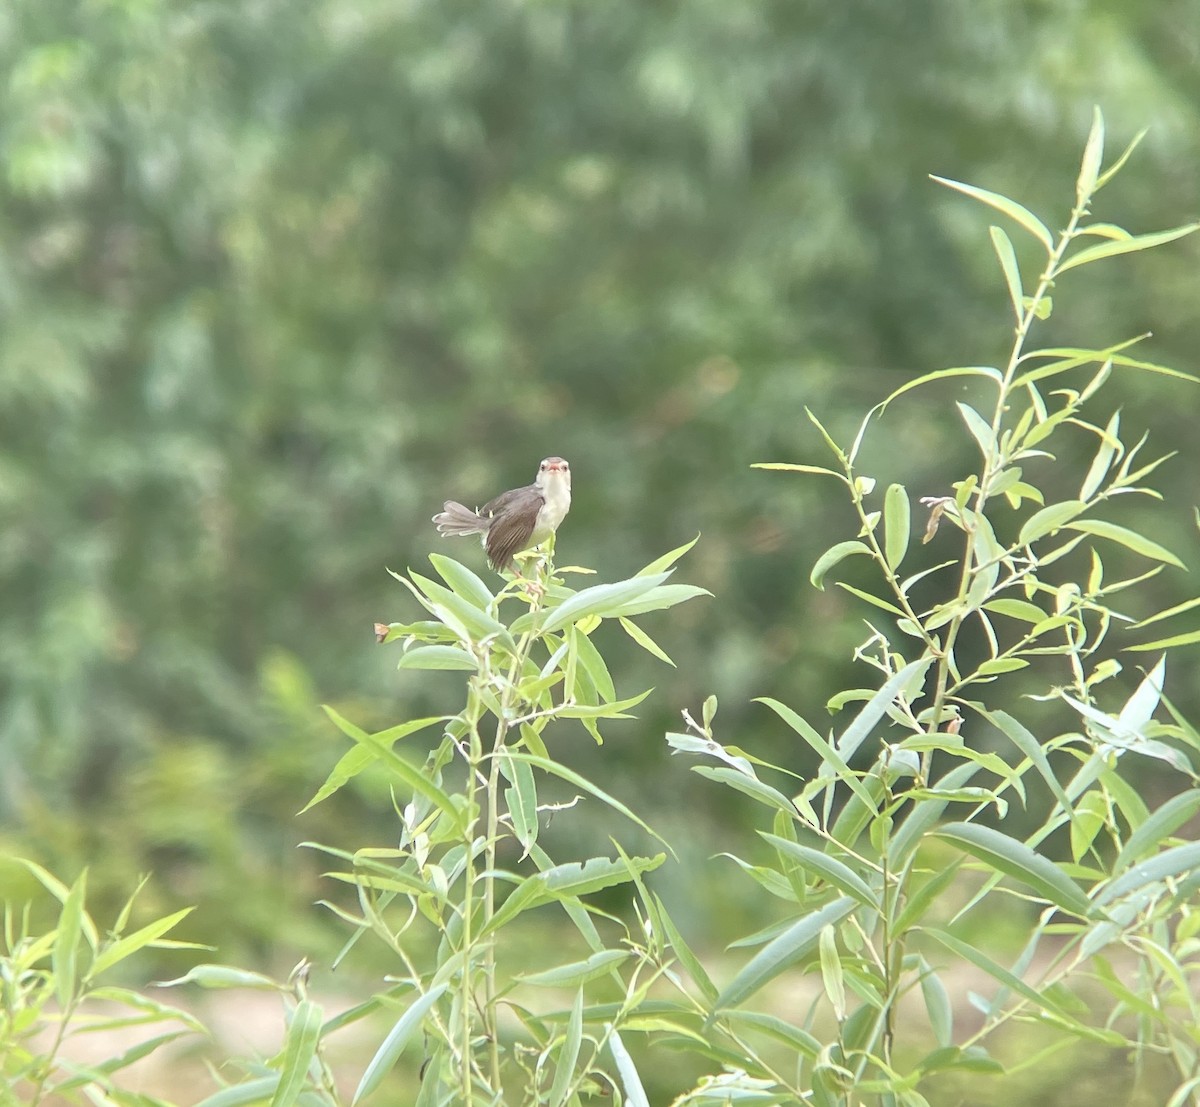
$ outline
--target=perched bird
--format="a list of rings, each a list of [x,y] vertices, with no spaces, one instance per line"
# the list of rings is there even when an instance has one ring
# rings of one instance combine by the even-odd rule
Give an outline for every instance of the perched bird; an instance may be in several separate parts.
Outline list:
[[[562,457],[552,456],[541,461],[534,484],[504,492],[493,499],[476,512],[455,501],[446,501],[442,512],[432,518],[442,537],[481,534],[490,564],[497,570],[512,569],[514,555],[541,544],[554,534],[569,510],[571,499],[571,478],[569,464]]]

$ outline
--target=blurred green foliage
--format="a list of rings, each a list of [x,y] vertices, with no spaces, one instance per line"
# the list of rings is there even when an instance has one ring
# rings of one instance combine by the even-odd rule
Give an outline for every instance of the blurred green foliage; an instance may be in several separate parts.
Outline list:
[[[342,746],[314,709],[325,698],[384,722],[426,714],[440,686],[403,674],[371,638],[372,621],[407,616],[382,566],[419,565],[438,541],[427,519],[448,495],[475,503],[529,478],[542,455],[570,457],[576,498],[558,553],[613,580],[701,531],[688,579],[715,592],[721,611],[697,602],[651,628],[680,667],[655,673],[658,692],[612,741],[630,770],[622,794],[663,804],[661,732],[713,690],[739,746],[785,751],[787,739],[751,696],[820,707],[861,633],[853,600],[805,586],[815,551],[852,518],[817,486],[748,471],[751,461],[819,458],[804,404],[839,434],[908,374],[1002,356],[1003,283],[984,252],[962,248],[983,231],[977,211],[927,183],[933,171],[1012,194],[1059,226],[1093,103],[1102,103],[1115,146],[1149,123],[1139,165],[1104,194],[1134,231],[1160,229],[1193,215],[1200,167],[1200,9],[1184,0],[1076,5],[928,0],[850,6],[758,0],[599,5],[559,0],[394,3],[389,0],[9,0],[0,18],[0,732],[0,834],[62,871],[99,857],[92,886],[127,890],[133,873],[154,867],[174,895],[203,902],[197,926],[265,944],[280,936],[280,906],[315,899],[311,875],[291,848],[301,836],[337,843],[340,826],[370,817],[349,801],[291,821]],[[1098,345],[1152,329],[1146,357],[1195,371],[1197,242],[1126,265],[1090,268],[1063,317]],[[1181,506],[1195,499],[1195,397],[1179,384],[1138,379],[1116,389],[1127,428],[1153,420],[1158,445],[1185,453],[1157,482]],[[895,456],[867,460],[920,494],[929,462],[969,448],[940,405],[909,405],[887,439]],[[686,821],[697,849],[738,815],[677,774],[662,828]],[[618,688],[644,686],[632,649],[614,667]],[[1160,609],[1188,593],[1166,576],[1149,596]],[[1164,544],[1195,554],[1179,511]]]

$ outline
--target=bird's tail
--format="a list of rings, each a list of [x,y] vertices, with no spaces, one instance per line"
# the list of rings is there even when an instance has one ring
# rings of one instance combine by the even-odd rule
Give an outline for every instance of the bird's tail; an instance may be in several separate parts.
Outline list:
[[[446,501],[444,505],[444,510],[432,518],[441,536],[464,536],[476,534],[486,534],[491,522],[456,501]]]

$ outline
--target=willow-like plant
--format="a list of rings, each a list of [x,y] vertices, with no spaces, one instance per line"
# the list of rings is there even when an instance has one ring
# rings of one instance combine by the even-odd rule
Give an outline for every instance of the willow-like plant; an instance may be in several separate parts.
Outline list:
[[[707,1029],[709,1055],[722,1066],[677,1103],[928,1104],[923,1089],[944,1073],[1005,1072],[986,1047],[1001,1026],[1024,1019],[1042,1028],[1023,1066],[1035,1065],[1073,1039],[1172,1057],[1180,1074],[1175,1103],[1200,1103],[1200,1056],[1194,1034],[1197,1005],[1188,980],[1197,967],[1199,844],[1174,837],[1200,807],[1195,770],[1200,738],[1163,698],[1167,651],[1200,637],[1190,632],[1123,647],[1161,654],[1129,694],[1118,694],[1115,626],[1137,629],[1197,607],[1197,599],[1135,623],[1120,610],[1120,595],[1181,562],[1171,550],[1108,517],[1117,496],[1157,494],[1146,482],[1165,458],[1144,458],[1145,435],[1128,440],[1118,414],[1096,417],[1097,396],[1118,369],[1193,379],[1132,354],[1137,338],[1104,348],[1035,346],[1031,339],[1052,308],[1051,292],[1077,268],[1173,241],[1197,229],[1196,224],[1139,236],[1090,215],[1097,194],[1125,164],[1137,142],[1103,168],[1104,122],[1096,112],[1068,220],[1057,236],[1021,203],[971,185],[934,178],[998,214],[1036,247],[1038,265],[1022,267],[1006,229],[992,225],[989,235],[1007,288],[1015,336],[1003,362],[930,372],[898,389],[868,414],[851,444],[839,443],[808,413],[835,463],[829,466],[771,462],[758,468],[830,478],[847,494],[860,530],[835,544],[815,562],[810,582],[820,589],[850,557],[872,563],[876,587],[836,582],[866,606],[868,635],[854,655],[876,673],[876,682],[832,696],[830,710],[861,704],[848,725],[828,732],[777,700],[761,701],[818,756],[820,769],[806,781],[721,746],[712,728],[715,703],[671,745],[707,758],[695,771],[753,797],[771,811],[771,863],[740,866],[786,906],[778,923],[738,944],[760,947],[726,984],[717,987],[684,948],[676,952],[693,977],[680,1004]],[[914,494],[896,482],[883,489],[859,462],[867,432],[912,393],[953,377],[982,384],[983,405],[956,404],[959,421],[979,452],[977,466],[918,499],[926,514],[916,533],[939,557],[914,568]],[[768,984],[804,972],[820,977],[811,1008],[799,1023],[750,1006]],[[1157,758],[1177,774],[1179,793],[1152,811],[1130,781],[1131,761]],[[944,970],[992,982],[971,1000],[977,1010],[970,1026],[959,1026]],[[1070,435],[1082,435],[1095,444],[1087,469],[1072,475],[1050,452]],[[1029,933],[1014,960],[980,920],[1020,918]],[[1059,704],[1056,729],[1022,719],[1021,692]],[[1100,984],[1113,996],[1109,1010],[1094,1015],[1078,995]],[[1109,561],[1142,560],[1130,575],[1113,577]],[[1012,803],[1024,806],[1022,819],[1005,820]]]
[[[611,1074],[626,1062],[620,1031],[663,969],[636,931],[589,905],[589,894],[633,882],[662,863],[666,853],[633,857],[615,845],[613,853],[556,863],[541,844],[541,827],[583,801],[604,804],[636,825],[643,837],[654,833],[632,810],[556,757],[550,727],[575,719],[599,742],[604,722],[624,718],[649,692],[622,699],[590,634],[606,619],[619,624],[638,645],[662,660],[667,656],[634,618],[704,594],[701,588],[668,582],[674,564],[692,542],[658,559],[630,579],[573,590],[563,580],[574,568],[556,572],[550,560],[534,559],[532,579],[517,578],[495,593],[470,568],[440,555],[430,557],[439,581],[414,572],[397,578],[429,616],[422,621],[377,626],[381,641],[401,643],[400,669],[461,671],[465,697],[458,710],[368,734],[331,709],[328,715],[354,743],[311,802],[321,802],[369,766],[379,765],[392,777],[400,826],[395,848],[327,851],[345,865],[331,875],[356,889],[358,910],[328,904],[354,929],[346,949],[367,933],[382,942],[396,962],[390,987],[337,1021],[338,1026],[382,1008],[397,1012],[392,1027],[360,1079],[353,1103],[377,1089],[407,1046],[421,1051],[419,1104],[575,1103],[583,1090],[621,1090]],[[504,961],[505,938],[516,929],[549,925],[575,931],[578,940],[540,946],[544,964]],[[398,746],[402,740],[431,729],[441,734],[424,758],[412,760]],[[572,798],[543,799],[544,780],[564,784]]]

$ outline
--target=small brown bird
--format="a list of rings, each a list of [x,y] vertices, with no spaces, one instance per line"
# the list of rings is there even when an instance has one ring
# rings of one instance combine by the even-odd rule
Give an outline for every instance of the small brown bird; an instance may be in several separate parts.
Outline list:
[[[497,570],[512,569],[514,555],[539,545],[554,534],[569,510],[571,499],[571,478],[569,464],[562,457],[552,456],[541,461],[534,484],[501,493],[476,512],[455,501],[446,501],[442,512],[432,518],[442,537],[481,534],[490,564]]]

